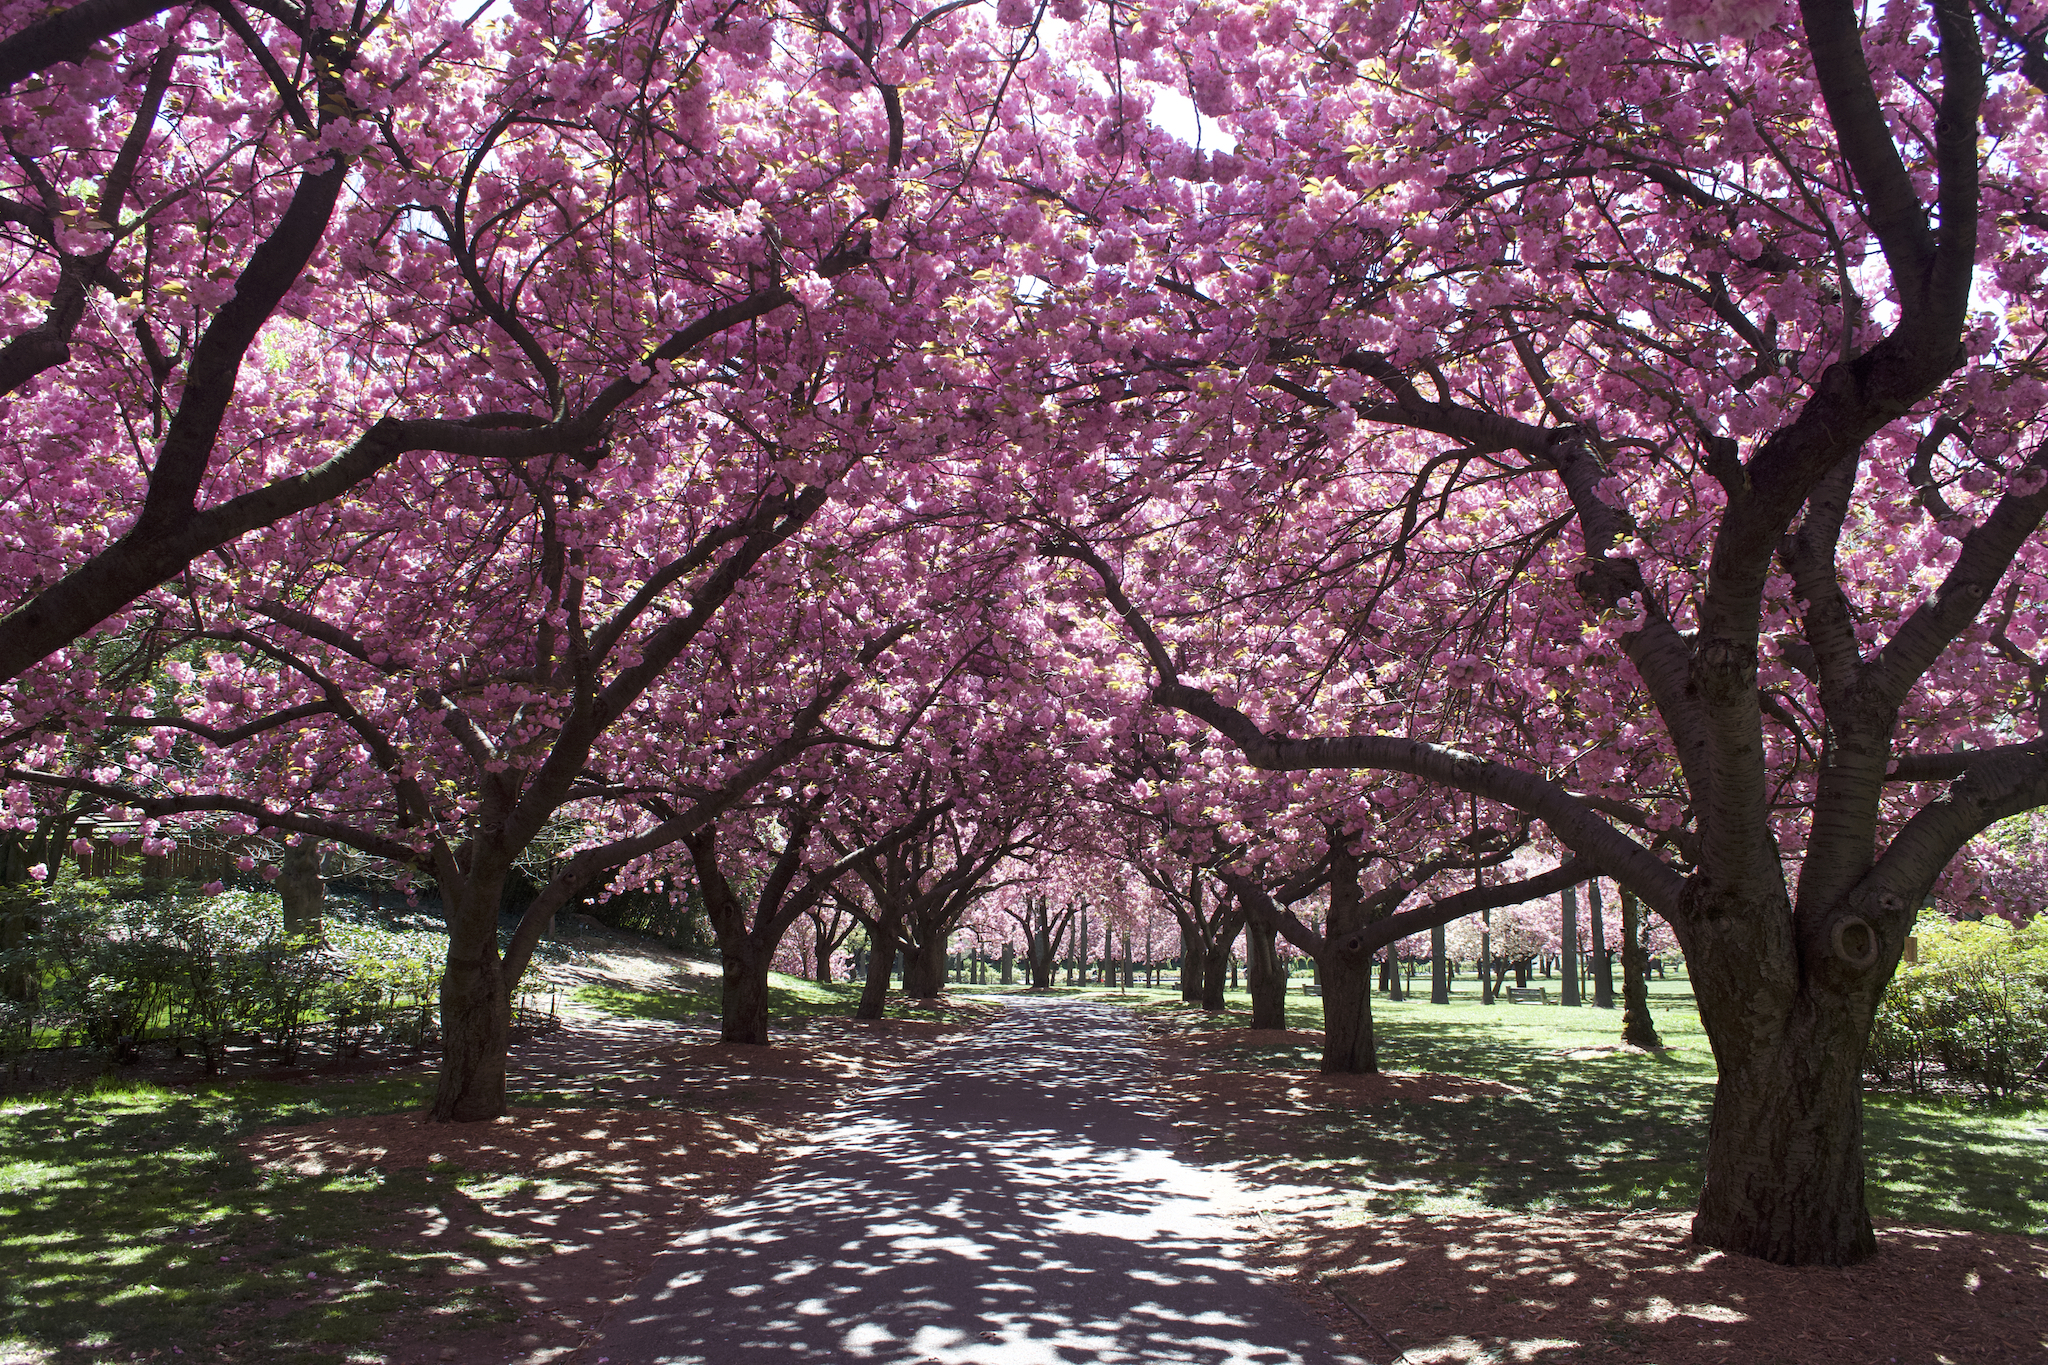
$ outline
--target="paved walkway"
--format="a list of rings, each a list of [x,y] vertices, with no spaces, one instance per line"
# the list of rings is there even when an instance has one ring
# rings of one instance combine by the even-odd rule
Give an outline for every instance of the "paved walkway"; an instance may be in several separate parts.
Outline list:
[[[609,1318],[583,1359],[621,1365],[1108,1365],[1364,1365],[1274,1285],[1242,1265],[1230,1205],[1243,1217],[1245,1192],[1217,1172],[1177,1160],[1173,1129],[1145,1096],[1157,1075],[1128,1015],[1101,1003],[1010,997],[1007,1016],[936,1055],[924,1077],[870,1090],[838,1107],[820,1144],[691,1232]]]

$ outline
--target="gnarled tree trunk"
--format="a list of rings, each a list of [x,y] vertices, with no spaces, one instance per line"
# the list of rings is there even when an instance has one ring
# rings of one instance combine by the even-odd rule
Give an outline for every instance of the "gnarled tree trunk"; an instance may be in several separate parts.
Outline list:
[[[439,991],[442,1026],[442,1064],[431,1116],[436,1121],[472,1122],[495,1118],[504,1113],[507,1051],[510,1039],[510,993],[503,978],[497,943],[495,914],[483,928],[462,923],[464,917],[450,914],[451,941]]]
[[[1206,976],[1206,954],[1199,935],[1193,930],[1184,926],[1182,931],[1181,994],[1183,1003],[1200,1005]]]
[[[1371,1008],[1373,963],[1370,952],[1340,951],[1335,945],[1365,927],[1368,913],[1359,879],[1359,862],[1341,837],[1332,837],[1329,908],[1323,950],[1316,958],[1325,1022],[1325,1041],[1320,1070],[1326,1073],[1373,1073],[1379,1071]]]
[[[905,950],[904,993],[910,999],[935,1000],[941,995],[946,977],[947,959],[946,955],[947,935],[938,932],[925,941]]]
[[[1855,1002],[1824,998],[1788,983],[1735,995],[1719,982],[1695,982],[1719,1067],[1701,1193],[1692,1229],[1695,1242],[1788,1265],[1846,1265],[1874,1255],[1876,1244],[1865,1201],[1862,1143],[1862,1069],[1872,1011]]]

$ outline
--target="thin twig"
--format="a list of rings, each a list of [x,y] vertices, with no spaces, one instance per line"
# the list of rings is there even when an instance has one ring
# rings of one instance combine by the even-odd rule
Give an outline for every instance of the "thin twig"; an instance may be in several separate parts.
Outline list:
[[[1401,1361],[1406,1362],[1408,1358],[1404,1350],[1391,1341],[1372,1321],[1350,1295],[1324,1272],[1316,1272],[1316,1282],[1331,1292],[1343,1306],[1383,1343]]]

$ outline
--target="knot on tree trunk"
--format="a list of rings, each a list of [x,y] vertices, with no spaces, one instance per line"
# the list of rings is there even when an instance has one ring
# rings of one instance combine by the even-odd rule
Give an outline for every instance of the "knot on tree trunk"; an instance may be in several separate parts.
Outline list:
[[[1746,697],[1756,690],[1758,671],[1758,652],[1754,642],[1717,638],[1705,642],[1696,654],[1694,674],[1704,697],[1715,704],[1726,704]]]
[[[1852,913],[1842,915],[1835,920],[1830,930],[1830,946],[1837,959],[1857,971],[1866,970],[1876,964],[1881,954],[1882,940],[1877,930],[1864,917]]]

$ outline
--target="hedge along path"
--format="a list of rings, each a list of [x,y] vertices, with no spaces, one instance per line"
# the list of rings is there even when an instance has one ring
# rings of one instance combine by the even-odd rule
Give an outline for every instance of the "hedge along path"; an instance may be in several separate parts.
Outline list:
[[[886,1083],[851,1097],[825,1120],[825,1140],[691,1232],[609,1319],[582,1358],[622,1365],[792,1365],[859,1360],[869,1365],[1060,1365],[1064,1362],[1198,1362],[1202,1365],[1361,1365],[1329,1330],[1241,1259],[1248,1192],[1221,1172],[1177,1159],[1175,1133],[1149,1097],[1160,1075],[1127,1011],[1082,1000],[1008,997],[1002,1019],[939,1050],[915,1079]]]

